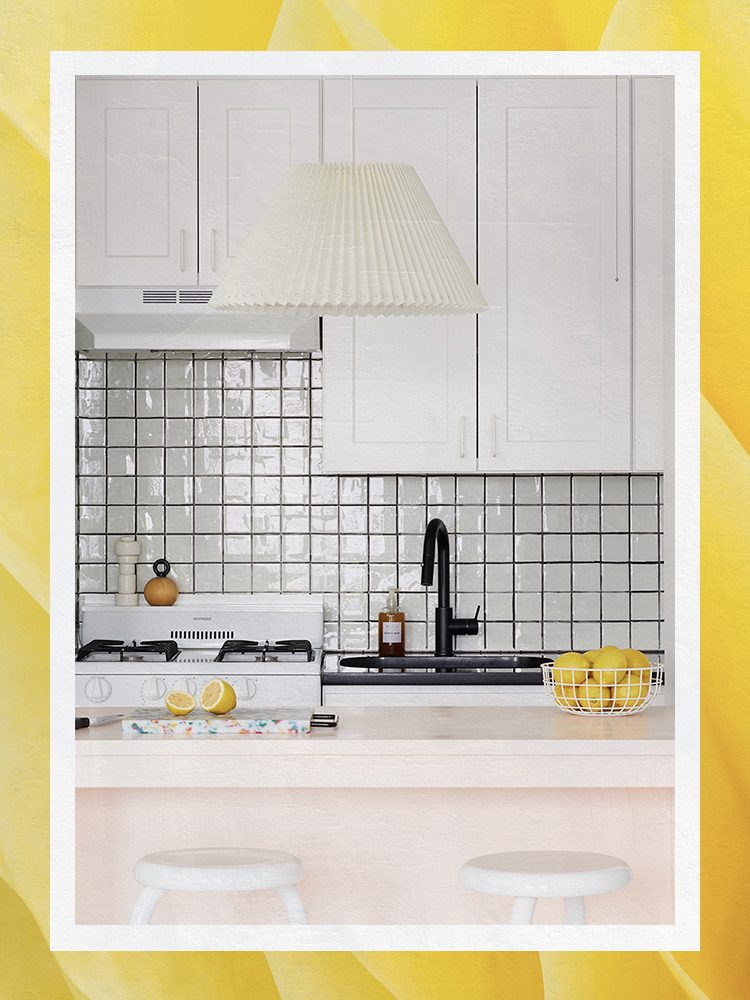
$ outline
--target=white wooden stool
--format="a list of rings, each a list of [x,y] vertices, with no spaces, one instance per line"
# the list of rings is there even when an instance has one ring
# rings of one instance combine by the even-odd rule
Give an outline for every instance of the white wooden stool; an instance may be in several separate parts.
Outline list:
[[[290,854],[272,850],[246,849],[190,849],[167,851],[151,854],[139,860],[134,867],[134,878],[144,885],[130,916],[129,924],[148,924],[157,903],[170,890],[200,891],[243,891],[273,888],[281,898],[289,923],[308,924],[304,905],[298,890],[294,884],[304,877],[304,869],[300,859]]]
[[[466,888],[485,893],[515,897],[511,917],[510,924],[531,924],[537,899],[541,897],[563,897],[565,924],[586,924],[584,896],[613,892],[630,884],[632,872],[625,862],[615,857],[597,854],[560,851],[544,852],[516,852],[492,854],[474,858],[464,864],[460,874],[461,882]]]

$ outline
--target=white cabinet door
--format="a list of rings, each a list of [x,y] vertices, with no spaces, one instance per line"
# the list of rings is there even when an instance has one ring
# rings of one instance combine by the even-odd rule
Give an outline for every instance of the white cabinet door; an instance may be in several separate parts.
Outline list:
[[[475,383],[476,317],[324,319],[323,348],[324,407],[324,459],[326,472],[457,472],[476,469],[476,394]],[[414,166],[470,268],[474,269],[476,254],[476,85],[473,80],[347,79],[324,79],[323,114],[324,158],[325,162],[405,162]]]
[[[77,82],[76,111],[76,272],[78,285],[197,284],[197,202],[196,121],[197,90],[195,81],[165,80],[112,80],[82,79]]]
[[[633,165],[634,259],[633,360],[634,390],[633,470],[637,472],[662,471],[665,466],[664,443],[674,435],[670,420],[669,435],[665,434],[665,414],[673,412],[673,397],[664,374],[672,367],[665,363],[665,352],[673,342],[674,332],[674,77],[633,77]]]
[[[262,79],[200,80],[200,280],[202,285],[216,285],[223,269],[237,254],[270,198],[291,166],[320,160],[320,82],[316,79]]]
[[[531,79],[479,80],[479,283],[491,309],[479,317],[479,468],[484,471],[628,471],[631,465],[631,339],[629,79],[601,78]]]

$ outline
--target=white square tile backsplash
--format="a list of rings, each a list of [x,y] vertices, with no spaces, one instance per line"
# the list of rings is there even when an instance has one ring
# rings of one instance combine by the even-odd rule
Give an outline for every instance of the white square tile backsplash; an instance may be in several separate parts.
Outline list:
[[[422,652],[433,642],[434,588],[426,594],[420,582],[422,539],[428,519],[439,515],[451,534],[451,586],[456,614],[467,617],[480,604],[480,636],[459,638],[458,648],[558,652],[610,643],[657,652],[661,649],[661,477],[652,475],[553,475],[327,476],[322,473],[321,355],[315,355],[79,356],[78,364],[78,592],[114,592],[118,581],[113,544],[120,535],[137,531],[144,550],[137,574],[139,591],[152,575],[152,561],[166,556],[181,591],[210,593],[264,592],[321,593],[324,599],[326,648],[373,649],[377,644],[377,618],[390,587],[398,587],[408,623],[407,649]]]

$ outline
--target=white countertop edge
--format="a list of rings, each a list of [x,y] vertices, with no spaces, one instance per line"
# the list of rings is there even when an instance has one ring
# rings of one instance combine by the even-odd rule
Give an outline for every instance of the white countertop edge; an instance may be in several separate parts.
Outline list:
[[[514,739],[510,740],[402,739],[352,739],[316,741],[314,737],[302,735],[293,737],[283,736],[172,736],[164,735],[128,736],[124,739],[76,741],[77,757],[215,757],[219,756],[271,758],[282,757],[372,757],[417,756],[421,757],[528,756],[553,757],[563,756],[608,757],[673,757],[675,753],[674,740],[609,740],[565,741]]]

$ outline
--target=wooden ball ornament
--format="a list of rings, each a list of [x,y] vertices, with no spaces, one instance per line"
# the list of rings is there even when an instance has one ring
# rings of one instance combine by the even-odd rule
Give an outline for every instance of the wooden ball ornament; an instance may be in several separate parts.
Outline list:
[[[153,569],[156,574],[145,586],[143,593],[148,604],[154,606],[168,606],[174,604],[178,596],[178,589],[176,583],[167,576],[171,568],[169,562],[165,559],[159,559],[153,565]]]

